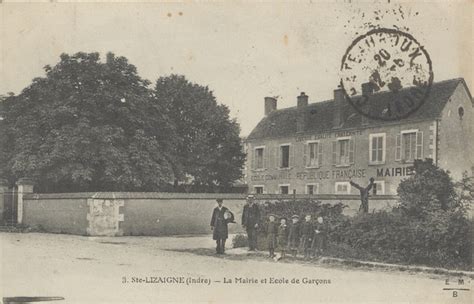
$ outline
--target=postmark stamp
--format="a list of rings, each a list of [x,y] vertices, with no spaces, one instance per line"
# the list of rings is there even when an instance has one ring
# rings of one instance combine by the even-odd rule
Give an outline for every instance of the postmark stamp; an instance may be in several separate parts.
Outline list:
[[[361,114],[373,119],[386,120],[397,120],[407,117],[419,109],[429,96],[433,80],[432,62],[427,51],[412,35],[395,29],[379,28],[370,31],[356,38],[348,48],[342,59],[340,71],[341,75],[341,84],[346,100]]]

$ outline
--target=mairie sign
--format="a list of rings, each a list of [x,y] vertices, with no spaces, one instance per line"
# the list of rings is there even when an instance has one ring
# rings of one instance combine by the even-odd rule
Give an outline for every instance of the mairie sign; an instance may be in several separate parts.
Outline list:
[[[357,178],[361,178],[372,177],[372,174],[368,174],[367,169],[359,168],[350,168],[348,169],[322,170],[317,170],[294,172],[285,171],[285,172],[258,174],[251,176],[251,181],[255,182],[260,181],[283,180],[289,180],[293,179],[304,180],[331,180]],[[405,167],[391,167],[375,168],[376,172],[375,176],[379,178],[404,177],[409,176],[414,174],[413,166],[409,166]]]

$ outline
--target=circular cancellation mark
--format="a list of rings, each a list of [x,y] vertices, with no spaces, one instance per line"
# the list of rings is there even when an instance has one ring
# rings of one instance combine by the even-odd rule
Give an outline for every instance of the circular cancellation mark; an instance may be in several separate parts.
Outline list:
[[[341,68],[341,87],[346,100],[361,114],[373,119],[386,120],[396,120],[407,117],[419,109],[429,95],[433,80],[432,62],[427,52],[412,35],[393,29],[380,28],[372,30],[356,38],[348,48],[342,59]]]

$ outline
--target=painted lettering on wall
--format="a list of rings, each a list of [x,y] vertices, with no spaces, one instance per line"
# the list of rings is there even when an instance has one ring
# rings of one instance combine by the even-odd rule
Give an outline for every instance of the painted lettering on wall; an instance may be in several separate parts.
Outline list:
[[[388,177],[405,176],[409,176],[414,174],[414,169],[413,165],[408,167],[401,167],[383,168],[377,169],[377,177]]]
[[[268,174],[252,175],[251,177],[251,181],[260,181],[277,180],[288,179],[292,179],[293,176],[292,176],[291,172],[289,172],[283,171],[285,172],[280,172],[277,174]]]
[[[326,170],[310,171],[308,172],[304,171],[298,172],[295,174],[296,179],[303,180],[313,180],[338,179],[361,178],[366,177],[366,169],[339,169],[335,170]],[[251,176],[251,181],[266,181],[273,180],[292,179],[294,175],[290,172],[281,172],[278,174],[267,174],[255,175]]]
[[[362,131],[360,130],[356,130],[352,131],[340,131],[332,133],[324,133],[311,135],[307,135],[297,136],[295,139],[296,142],[301,142],[311,140],[316,140],[330,138],[334,138],[352,136],[362,135]]]

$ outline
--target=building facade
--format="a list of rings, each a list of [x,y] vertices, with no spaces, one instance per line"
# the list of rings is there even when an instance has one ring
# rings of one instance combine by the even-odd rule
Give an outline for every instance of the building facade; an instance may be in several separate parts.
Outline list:
[[[334,99],[310,104],[307,96],[303,93],[297,97],[297,107],[277,110],[277,99],[265,97],[265,116],[246,139],[247,163],[245,167],[245,178],[250,192],[256,193],[307,194],[356,194],[360,192],[349,184],[351,180],[362,186],[368,185],[369,178],[374,177],[376,185],[376,194],[396,194],[398,185],[401,180],[413,174],[412,164],[415,159],[431,158],[435,164],[450,171],[454,179],[459,179],[464,172],[472,176],[474,169],[474,120],[473,101],[464,79],[453,79],[433,84],[429,97],[419,109],[409,117],[395,121],[373,120],[359,114],[346,102],[340,89],[334,90]],[[376,101],[379,94],[373,94]]]

